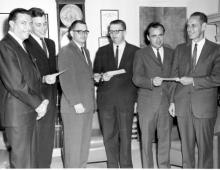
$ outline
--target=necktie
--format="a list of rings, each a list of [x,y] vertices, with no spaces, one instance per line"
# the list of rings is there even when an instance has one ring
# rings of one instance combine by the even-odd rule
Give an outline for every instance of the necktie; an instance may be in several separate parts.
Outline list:
[[[47,47],[45,42],[43,38],[40,38],[42,43],[43,49],[47,57],[48,57],[47,52]]]
[[[25,51],[26,52],[27,52],[26,45],[24,42],[22,42],[23,48]]]
[[[162,65],[162,62],[161,57],[159,51],[159,49],[157,49],[157,58],[160,64]]]
[[[84,47],[81,47],[81,51],[88,65],[89,64],[89,60],[90,61],[88,57],[85,53],[84,51]]]
[[[115,59],[116,66],[118,67],[118,57],[119,49],[118,48],[119,46],[117,44],[116,48]]]
[[[196,43],[193,50],[192,59],[193,71],[195,69],[197,56],[197,45]]]

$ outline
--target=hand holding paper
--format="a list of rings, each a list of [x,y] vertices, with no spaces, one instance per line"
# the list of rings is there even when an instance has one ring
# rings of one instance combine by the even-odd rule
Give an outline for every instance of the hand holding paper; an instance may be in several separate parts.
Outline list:
[[[44,76],[44,79],[45,83],[50,84],[54,84],[56,81],[56,77],[61,74],[65,72],[67,70],[62,70],[64,71],[61,71],[57,73],[52,74]]]
[[[121,74],[126,73],[125,69],[121,69],[119,70],[109,71],[104,73],[102,77],[102,80],[105,81],[109,81],[113,76]]]

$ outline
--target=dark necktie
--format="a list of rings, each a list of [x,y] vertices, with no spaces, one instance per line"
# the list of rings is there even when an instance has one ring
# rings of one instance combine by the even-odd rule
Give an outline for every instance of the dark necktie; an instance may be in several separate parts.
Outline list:
[[[87,64],[89,65],[90,60],[89,59],[87,55],[85,54],[84,47],[81,47],[81,51],[85,59]]]
[[[119,46],[117,44],[116,49],[115,58],[115,62],[118,69],[118,57],[119,49],[118,48]]]
[[[45,42],[43,38],[40,38],[42,43],[43,49],[47,57],[48,57],[47,52],[47,47]]]
[[[159,51],[159,49],[157,49],[157,58],[160,64],[162,65],[162,62],[161,57]]]
[[[27,51],[26,45],[23,41],[22,44],[24,48],[25,52],[29,53]]]
[[[192,59],[193,71],[195,69],[197,56],[197,45],[196,43],[193,50]]]

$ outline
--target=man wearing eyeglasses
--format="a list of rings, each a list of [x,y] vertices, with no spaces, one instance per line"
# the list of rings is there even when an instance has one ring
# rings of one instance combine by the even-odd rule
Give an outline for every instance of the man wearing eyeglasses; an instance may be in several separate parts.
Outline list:
[[[126,29],[126,25],[124,21],[120,20],[115,20],[110,23],[109,29],[109,33],[111,38],[111,43],[105,46],[98,49],[94,63],[94,76],[98,86],[97,93],[97,102],[100,119],[104,141],[107,157],[107,168],[132,168],[131,149],[131,141],[132,127],[134,108],[134,104],[136,100],[136,88],[132,82],[132,78],[133,60],[135,52],[138,50],[138,47],[130,44],[125,41]],[[112,75],[109,71],[114,71],[116,70],[122,70],[121,74]]]
[[[68,32],[68,36],[70,40],[69,44],[63,47],[60,51],[58,57],[58,65],[59,71],[65,70],[65,72],[59,76],[62,91],[61,104],[61,113],[64,126],[64,168],[85,168],[87,163],[89,150],[90,140],[92,125],[92,120],[95,106],[94,93],[94,82],[93,78],[92,65],[90,60],[89,51],[86,49],[85,44],[89,31],[87,30],[87,26],[85,22],[81,20],[75,20],[69,28]]]

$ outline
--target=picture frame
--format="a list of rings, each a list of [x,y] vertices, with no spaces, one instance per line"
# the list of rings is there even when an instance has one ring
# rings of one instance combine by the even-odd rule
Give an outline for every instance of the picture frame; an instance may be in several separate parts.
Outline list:
[[[98,46],[101,47],[106,45],[110,43],[110,40],[108,36],[101,36],[103,37],[99,37],[98,40]]]
[[[3,38],[8,31],[9,28],[8,21],[7,22],[8,18],[9,13],[0,13],[0,40]]]
[[[100,11],[100,16],[101,34],[102,38],[104,35],[104,37],[108,35],[108,27],[110,22],[114,20],[119,19],[119,10],[103,9],[101,10]]]

